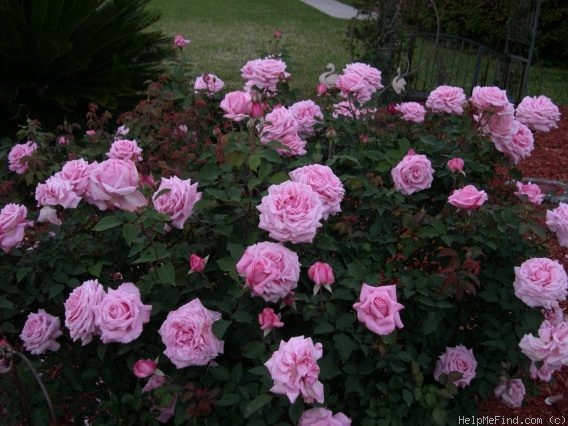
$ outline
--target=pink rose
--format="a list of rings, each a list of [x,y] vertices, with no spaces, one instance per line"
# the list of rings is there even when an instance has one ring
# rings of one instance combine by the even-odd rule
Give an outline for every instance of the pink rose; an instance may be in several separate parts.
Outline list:
[[[425,105],[435,113],[442,113],[442,112],[459,115],[463,114],[463,105],[466,100],[465,94],[462,88],[443,85],[433,90],[429,95]]]
[[[280,244],[269,242],[261,242],[248,247],[241,258],[236,265],[236,269],[239,275],[245,278],[245,283],[251,290],[254,295],[261,297],[268,302],[276,302],[280,299],[284,298],[297,286],[300,274],[300,265],[297,254]]]
[[[175,408],[177,403],[178,395],[176,394],[171,397],[171,403],[167,406],[162,406],[154,404],[152,406],[152,411],[158,411],[158,416],[157,414],[156,420],[161,423],[167,423],[175,413]],[[150,378],[146,384],[142,389],[142,393],[149,392],[154,389],[159,388],[164,385],[167,384],[168,380],[165,375],[161,375],[154,374]]]
[[[9,170],[21,175],[21,174],[25,174],[28,169],[28,163],[27,158],[33,155],[37,149],[37,144],[32,141],[28,141],[23,144],[17,144],[13,146],[8,155],[9,165]]]
[[[375,113],[377,109],[362,108],[358,108],[356,105],[349,101],[343,101],[333,105],[333,112],[332,114],[333,118],[337,118],[341,116],[351,119],[357,119],[357,120],[366,118],[366,117]]]
[[[190,43],[190,40],[184,38],[182,35],[178,34],[179,35],[175,35],[173,43],[174,45],[174,47],[182,48],[184,47]]]
[[[448,159],[447,166],[451,173],[459,173],[463,171],[464,165],[464,160],[458,157],[456,157],[449,160]]]
[[[123,124],[117,128],[115,135],[115,139],[120,137],[125,136],[129,133],[130,129]]]
[[[473,88],[471,99],[469,99],[470,104],[474,107],[474,109],[480,112],[496,112],[508,107],[510,103],[506,91],[494,86],[483,87],[477,86]]]
[[[551,309],[557,302],[565,300],[568,292],[568,277],[562,266],[558,261],[545,258],[532,258],[522,263],[520,267],[514,267],[515,279],[514,283],[515,295],[529,306],[534,307],[541,306],[547,309]]]
[[[204,307],[200,300],[196,298],[174,311],[169,312],[167,318],[159,329],[159,333],[166,348],[164,353],[178,369],[190,366],[203,366],[208,364],[219,355],[223,353],[224,343],[213,334],[212,324],[221,318],[221,313],[209,310]]]
[[[417,123],[422,123],[424,120],[426,112],[425,108],[420,104],[416,102],[404,102],[395,106],[396,110],[397,111],[402,114],[402,119],[406,121]]]
[[[143,159],[141,155],[142,149],[138,147],[136,140],[118,139],[113,142],[110,148],[109,152],[106,153],[107,157],[114,159],[130,160],[134,162],[139,161]]]
[[[154,361],[149,359],[140,359],[134,364],[133,369],[133,374],[138,378],[146,378],[152,376],[156,370],[158,364]]]
[[[85,198],[88,202],[95,205],[101,210],[105,210],[111,207],[116,207],[123,210],[132,212],[147,205],[148,201],[144,197],[137,189],[139,181],[139,175],[134,163],[128,160],[114,159],[109,159],[100,163],[91,165],[89,177],[89,181]]]
[[[323,114],[319,106],[310,100],[297,102],[289,107],[289,110],[293,118],[298,125],[298,133],[300,137],[305,138],[315,135],[315,125],[323,121]]]
[[[494,393],[496,398],[501,398],[504,404],[512,408],[517,408],[521,407],[526,391],[523,383],[521,379],[515,379],[511,380],[501,380],[500,384],[495,388]]]
[[[316,294],[322,286],[331,292],[331,285],[335,280],[333,270],[329,264],[322,262],[316,262],[312,264],[308,270],[308,276],[315,283],[314,290],[314,294]]]
[[[541,204],[544,199],[544,195],[541,190],[539,186],[530,182],[524,185],[522,182],[516,182],[517,191],[513,193],[520,198],[527,197],[528,201],[534,204]]]
[[[518,164],[521,160],[529,157],[534,148],[534,137],[529,128],[520,123],[514,126],[517,130],[512,136],[501,139],[497,138],[494,138],[494,142],[497,150],[507,155],[513,164]]]
[[[60,172],[56,173],[54,176],[58,176],[67,181],[71,184],[73,192],[79,197],[83,197],[86,191],[89,181],[90,168],[91,166],[88,162],[81,158],[82,159],[73,160],[66,162],[63,166]]]
[[[326,95],[328,91],[328,87],[327,85],[323,83],[319,83],[316,87],[316,92],[317,96],[322,96]]]
[[[432,183],[434,170],[431,165],[431,163],[425,155],[418,155],[413,152],[409,152],[391,171],[391,175],[396,189],[407,196],[419,191],[430,188]]]
[[[260,141],[264,144],[274,141],[280,141],[285,136],[291,134],[297,134],[300,128],[291,111],[282,106],[276,106],[271,112],[266,115],[260,134]]]
[[[333,415],[332,411],[322,407],[314,408],[304,411],[298,422],[297,426],[351,426],[351,420],[342,413],[338,413]]]
[[[272,308],[265,308],[258,316],[258,320],[261,330],[264,331],[265,338],[274,328],[280,328],[284,326],[284,324],[281,320],[279,315],[276,314]]]
[[[24,239],[25,232],[25,228],[33,225],[33,222],[26,219],[27,213],[27,208],[24,206],[19,204],[9,203],[0,212],[0,248],[6,253],[7,253]]]
[[[269,58],[267,59],[257,59],[247,62],[241,69],[241,76],[248,81],[252,81],[257,88],[262,89],[274,90],[279,81],[286,79],[291,76],[286,71],[286,64],[282,61],[278,59]]]
[[[363,284],[358,301],[352,306],[357,312],[358,320],[364,324],[371,331],[380,335],[387,335],[393,332],[397,328],[404,328],[400,316],[400,311],[405,307],[397,302],[396,289],[396,285],[387,285],[375,287]]]
[[[362,104],[370,100],[373,94],[379,89],[384,88],[381,84],[381,72],[377,69],[369,65],[362,63],[353,63],[347,65],[335,83],[335,84],[341,91],[344,97],[351,97],[351,100],[356,101]]]
[[[71,337],[73,341],[81,340],[83,346],[91,342],[92,336],[99,333],[96,323],[95,318],[97,314],[95,307],[101,303],[106,294],[101,284],[96,279],[86,281],[72,291],[64,304],[65,310],[65,326],[69,329]]]
[[[318,195],[321,201],[324,210],[322,216],[325,221],[329,216],[341,212],[340,204],[343,199],[345,192],[343,185],[340,179],[333,173],[332,169],[327,166],[316,164],[301,167],[289,172],[290,179],[294,182],[297,182],[309,185]]]
[[[559,203],[559,206],[555,209],[551,210],[547,210],[546,215],[546,224],[548,228],[551,232],[555,232],[558,240],[558,244],[564,247],[568,247],[568,204],[564,203]]]
[[[284,135],[281,139],[277,140],[284,146],[282,147],[275,147],[275,150],[281,155],[285,157],[297,156],[306,154],[305,145],[306,147],[306,141],[301,139],[297,132]]]
[[[541,367],[537,368],[534,362],[532,362],[529,369],[529,373],[530,377],[534,380],[538,379],[545,382],[551,382],[553,373],[558,370],[556,368],[552,368],[544,364]]]
[[[526,96],[517,107],[515,115],[518,121],[524,124],[531,129],[537,131],[547,132],[558,127],[556,123],[560,120],[560,112],[558,108],[548,97],[544,96],[532,97]]]
[[[321,342],[314,344],[311,338],[304,338],[304,336],[291,337],[288,341],[281,341],[278,350],[274,352],[269,360],[264,364],[269,371],[274,382],[274,384],[270,391],[277,394],[282,394],[287,396],[291,403],[294,403],[299,395],[302,395],[304,402],[309,403],[316,401],[320,403],[324,403],[324,395],[323,384],[318,379],[320,369],[316,361],[323,356],[323,350]]]
[[[252,112],[252,103],[250,94],[242,91],[234,91],[226,94],[220,105],[221,109],[225,112],[224,117],[237,122],[241,121],[250,116]]]
[[[459,345],[455,347],[447,347],[446,352],[442,354],[436,364],[434,374],[433,373],[435,380],[440,381],[440,377],[442,374],[449,375],[453,372],[461,373],[462,377],[453,381],[453,384],[458,387],[464,388],[469,385],[471,381],[476,375],[476,371],[477,363],[472,350],[462,345]]]
[[[221,91],[224,86],[224,82],[218,77],[214,74],[204,74],[196,78],[194,85],[194,90],[197,92],[205,92],[210,97],[212,97],[214,93]]]
[[[37,313],[30,313],[27,318],[26,322],[20,335],[25,349],[34,355],[40,355],[44,353],[48,350],[53,351],[58,351],[61,345],[55,340],[62,335],[60,328],[60,322],[59,318],[49,314],[43,309],[39,309]]]
[[[196,254],[192,253],[190,256],[189,260],[190,266],[190,272],[203,272],[207,263],[208,259],[208,255],[205,259],[201,257]]]
[[[452,205],[460,209],[470,210],[477,209],[487,201],[488,197],[485,191],[482,190],[480,191],[472,185],[468,185],[462,188],[454,190],[448,198],[448,202]]]
[[[63,178],[59,175],[54,175],[47,179],[45,183],[38,184],[35,193],[35,198],[38,202],[38,207],[43,206],[54,206],[59,205],[66,209],[77,207],[82,198],[77,196],[71,183]]]
[[[142,389],[142,393],[147,392],[149,392],[162,386],[168,381],[167,377],[163,375],[153,374],[149,379],[148,381]]]
[[[305,242],[312,243],[318,228],[322,226],[320,222],[323,216],[324,209],[319,196],[310,186],[299,182],[287,181],[278,185],[271,185],[268,189],[268,195],[263,197],[261,203],[256,209],[260,212],[260,219],[259,228],[268,231],[271,238],[283,242],[288,241],[295,244]]]
[[[157,211],[170,217],[172,226],[178,229],[183,229],[185,221],[191,216],[196,203],[202,198],[202,193],[197,191],[198,183],[191,184],[191,179],[182,180],[176,176],[169,178],[162,178],[160,186],[153,196],[153,203],[154,207]],[[165,190],[170,190],[161,194],[159,194]]]
[[[568,364],[568,322],[564,321],[558,323],[554,323],[544,319],[538,331],[538,338],[530,334],[524,335],[519,344],[521,350],[532,362],[542,362],[544,369],[536,374],[540,377],[541,375],[547,377],[549,372],[551,373]]]
[[[137,339],[143,331],[143,324],[149,322],[152,306],[142,304],[140,293],[137,287],[132,283],[122,283],[116,290],[109,288],[108,292],[103,298],[100,303],[96,305],[95,312],[95,321],[101,332],[101,341],[106,344],[111,342],[128,343]]]

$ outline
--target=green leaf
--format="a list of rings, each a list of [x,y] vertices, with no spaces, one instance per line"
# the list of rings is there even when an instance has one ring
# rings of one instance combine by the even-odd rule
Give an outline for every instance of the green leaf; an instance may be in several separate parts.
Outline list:
[[[208,370],[211,375],[215,378],[221,381],[226,382],[230,381],[230,375],[229,371],[226,367],[222,366],[217,366],[213,367],[210,367]]]
[[[409,407],[410,406],[411,406],[414,400],[413,393],[406,389],[403,389],[402,394],[403,399]]]
[[[121,225],[122,223],[120,219],[116,216],[107,216],[103,218],[93,227],[93,231],[100,232],[107,230],[112,229]]]
[[[224,320],[220,319],[215,322],[212,327],[213,332],[217,338],[221,339],[229,326],[230,326],[231,322],[232,321]]]
[[[5,309],[13,309],[14,307],[13,303],[10,301],[4,298],[0,298],[0,308]]]
[[[432,417],[434,421],[435,424],[438,425],[442,426],[447,424],[447,416],[446,412],[439,408],[435,408],[432,413]]]
[[[254,154],[249,157],[248,162],[249,167],[252,171],[256,172],[261,163],[261,158],[260,154]]]
[[[156,272],[160,283],[165,284],[175,284],[175,269],[172,264],[166,264],[159,267]]]
[[[338,334],[333,336],[334,341],[335,343],[335,347],[339,355],[343,360],[348,360],[352,352],[352,346],[351,339],[347,336],[343,334]]]
[[[139,229],[134,225],[130,223],[127,223],[123,225],[122,230],[122,234],[128,246],[132,246],[131,245],[139,233]]]
[[[236,384],[237,384],[241,381],[243,374],[243,370],[242,365],[243,364],[239,363],[232,369],[231,374],[231,381]]]
[[[215,405],[222,406],[230,406],[238,404],[240,400],[240,398],[237,394],[231,393],[227,394],[224,394],[220,399],[215,402]]]
[[[250,417],[253,413],[257,411],[267,404],[272,400],[271,396],[267,394],[261,394],[248,404],[245,410],[245,414],[244,414],[246,418]]]
[[[260,357],[264,352],[265,350],[265,346],[261,342],[255,341],[251,341],[244,347],[243,354],[246,358],[252,359],[256,359]]]
[[[252,323],[253,319],[252,314],[251,316],[248,312],[241,310],[235,312],[231,315],[231,319],[237,322],[249,324]]]
[[[323,320],[314,328],[313,333],[314,334],[325,334],[332,333],[334,330],[333,326],[328,322],[324,320]]]
[[[96,351],[98,358],[102,361],[103,361],[108,347],[108,345],[98,345]]]

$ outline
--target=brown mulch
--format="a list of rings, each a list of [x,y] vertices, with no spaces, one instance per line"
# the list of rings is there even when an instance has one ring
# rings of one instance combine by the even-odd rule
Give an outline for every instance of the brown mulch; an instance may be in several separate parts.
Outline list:
[[[479,414],[487,416],[500,416],[507,418],[539,418],[544,420],[542,424],[546,425],[550,424],[568,424],[568,366],[554,374],[553,380],[549,383],[538,382],[538,395],[526,397],[522,407],[518,409],[511,409],[495,398],[490,398],[480,403]],[[519,167],[525,177],[534,178],[546,178],[568,182],[568,106],[562,106],[561,111],[561,120],[558,128],[548,133],[536,133],[535,138],[535,149],[530,157],[520,163]],[[568,272],[568,248],[559,247],[554,236],[548,242],[550,257],[561,262]],[[557,402],[551,405],[545,404],[545,399],[552,396],[562,396]],[[546,210],[557,206],[547,205],[542,210],[543,217]],[[568,315],[568,304],[564,303],[564,310]],[[523,380],[526,382],[532,380],[528,376]],[[555,419],[560,419],[557,423]]]

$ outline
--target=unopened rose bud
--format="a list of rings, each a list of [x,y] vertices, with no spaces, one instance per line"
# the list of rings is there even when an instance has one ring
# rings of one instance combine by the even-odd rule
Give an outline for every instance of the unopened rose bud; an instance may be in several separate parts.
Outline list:
[[[157,367],[157,365],[155,361],[148,359],[140,359],[134,364],[133,369],[133,373],[136,377],[141,378],[146,378],[154,374]]]
[[[315,262],[308,270],[308,276],[315,283],[314,290],[314,294],[316,294],[322,286],[331,292],[331,285],[335,280],[333,271],[330,265],[326,263],[322,262]]]
[[[207,263],[208,259],[208,256],[204,258],[201,257],[195,254],[191,254],[190,257],[189,261],[190,265],[190,273],[195,272],[203,272]]]
[[[327,85],[323,83],[319,83],[316,88],[316,92],[318,96],[323,96],[327,94],[328,89]]]
[[[456,157],[451,159],[447,162],[447,166],[449,170],[453,173],[458,173],[462,172],[464,167],[464,163],[463,159],[459,158]]]
[[[326,131],[326,137],[329,139],[335,139],[337,134],[335,129],[333,127],[329,127]]]
[[[262,117],[264,114],[264,109],[262,104],[260,103],[253,102],[252,104],[252,108],[251,115],[254,119]]]
[[[276,30],[275,32],[274,30],[274,36],[276,39],[280,39],[283,33],[284,32],[280,30]]]
[[[395,115],[399,113],[399,111],[396,105],[397,104],[389,104],[387,107],[387,114],[391,115]]]
[[[258,319],[260,327],[264,332],[264,336],[268,335],[274,328],[279,328],[284,326],[284,324],[281,320],[279,316],[276,314],[272,308],[266,308],[259,314]]]

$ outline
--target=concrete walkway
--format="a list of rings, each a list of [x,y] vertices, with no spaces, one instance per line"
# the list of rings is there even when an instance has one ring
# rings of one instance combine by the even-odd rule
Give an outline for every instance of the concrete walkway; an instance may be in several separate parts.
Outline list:
[[[299,0],[302,2],[317,9],[322,12],[332,17],[342,19],[351,19],[357,16],[357,9],[345,4],[339,2],[335,0]]]

